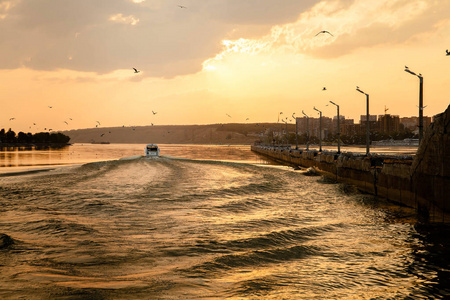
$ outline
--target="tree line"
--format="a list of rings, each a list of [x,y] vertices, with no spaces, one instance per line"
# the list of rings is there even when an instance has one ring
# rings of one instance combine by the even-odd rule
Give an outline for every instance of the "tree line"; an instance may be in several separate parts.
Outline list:
[[[0,143],[11,144],[68,144],[70,140],[70,137],[61,133],[56,133],[42,132],[33,134],[29,133],[20,132],[17,134],[10,129],[6,132],[4,128],[0,130]]]

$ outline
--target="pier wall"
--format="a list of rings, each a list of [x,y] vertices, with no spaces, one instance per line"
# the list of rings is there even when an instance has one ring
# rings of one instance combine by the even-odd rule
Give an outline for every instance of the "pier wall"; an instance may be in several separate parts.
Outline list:
[[[285,148],[258,146],[251,146],[253,151],[283,164],[308,168],[312,167],[320,173],[337,181],[354,185],[363,191],[416,209],[423,219],[430,222],[437,222],[450,223],[450,207],[449,203],[450,187],[449,178],[428,177],[427,175],[417,176],[412,176],[412,167],[414,160],[412,156],[368,156],[349,153],[324,152],[300,150]],[[426,192],[432,190],[434,192]]]

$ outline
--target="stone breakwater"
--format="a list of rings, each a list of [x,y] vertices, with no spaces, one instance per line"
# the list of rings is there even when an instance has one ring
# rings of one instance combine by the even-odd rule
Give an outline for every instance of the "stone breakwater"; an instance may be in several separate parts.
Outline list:
[[[331,177],[340,182],[348,183],[356,186],[361,190],[416,209],[420,217],[425,221],[435,223],[450,223],[450,105],[445,112],[436,116],[434,121],[427,130],[415,156],[371,155],[367,156],[359,154],[345,153],[309,151],[303,150],[294,150],[287,147],[252,146],[251,150],[281,163],[306,168],[313,167],[325,176]]]

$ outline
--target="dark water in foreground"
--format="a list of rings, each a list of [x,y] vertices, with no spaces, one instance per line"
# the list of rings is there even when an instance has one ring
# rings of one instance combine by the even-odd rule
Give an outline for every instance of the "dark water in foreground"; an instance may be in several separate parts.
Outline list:
[[[444,228],[438,231],[415,225],[412,210],[397,209],[343,185],[330,182],[320,177],[310,177],[286,167],[231,162],[182,159],[163,157],[157,159],[140,158],[89,163],[31,175],[0,178],[0,232],[13,237],[15,244],[0,251],[0,299],[218,299],[223,298],[246,299],[444,299],[450,296],[449,231]]]

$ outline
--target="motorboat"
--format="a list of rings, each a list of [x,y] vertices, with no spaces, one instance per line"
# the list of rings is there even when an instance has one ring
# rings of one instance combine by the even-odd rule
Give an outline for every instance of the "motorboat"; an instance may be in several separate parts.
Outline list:
[[[145,148],[145,156],[148,157],[158,157],[160,151],[158,146],[154,144],[147,144]]]

